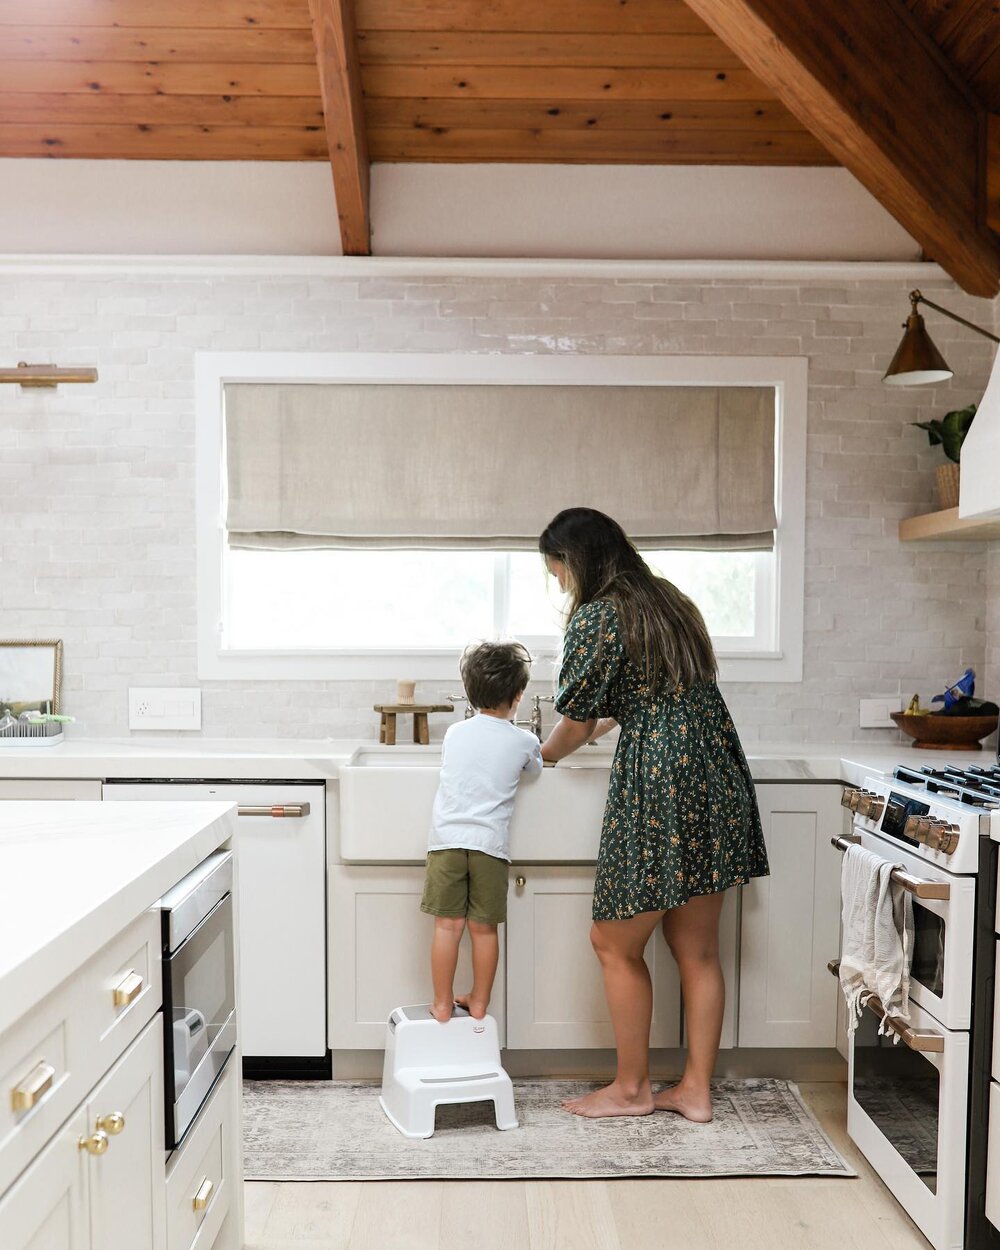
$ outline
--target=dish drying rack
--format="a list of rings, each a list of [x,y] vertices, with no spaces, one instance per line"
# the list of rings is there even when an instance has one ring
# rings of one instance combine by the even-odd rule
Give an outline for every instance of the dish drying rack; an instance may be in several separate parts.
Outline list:
[[[18,721],[12,725],[0,729],[0,747],[40,747],[53,746],[63,741],[63,728],[60,723],[54,722],[33,723]]]

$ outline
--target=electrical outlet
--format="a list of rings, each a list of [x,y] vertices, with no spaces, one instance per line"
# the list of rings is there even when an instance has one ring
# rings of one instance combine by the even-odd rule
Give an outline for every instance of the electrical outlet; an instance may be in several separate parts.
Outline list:
[[[900,696],[884,696],[886,697],[860,700],[860,728],[896,728],[895,724],[890,716],[890,712],[898,712],[902,710],[902,702]]]
[[[129,688],[129,729],[171,730],[199,730],[201,726],[201,688]]]

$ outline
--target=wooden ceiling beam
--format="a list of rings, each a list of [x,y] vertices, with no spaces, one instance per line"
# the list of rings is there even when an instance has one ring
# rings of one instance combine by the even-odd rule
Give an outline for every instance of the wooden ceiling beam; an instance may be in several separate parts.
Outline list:
[[[689,5],[857,178],[967,292],[992,298],[1000,286],[1000,242],[983,223],[983,194],[979,156],[982,125],[980,114],[903,8],[870,0],[839,0],[838,4],[818,5],[812,0],[688,0]]]
[[[986,220],[989,227],[1000,235],[1000,114],[991,114],[987,120],[986,169]]]
[[[309,0],[317,58],[330,163],[332,171],[343,253],[347,255],[370,255],[370,223],[369,204],[370,172],[359,61],[352,0]]]

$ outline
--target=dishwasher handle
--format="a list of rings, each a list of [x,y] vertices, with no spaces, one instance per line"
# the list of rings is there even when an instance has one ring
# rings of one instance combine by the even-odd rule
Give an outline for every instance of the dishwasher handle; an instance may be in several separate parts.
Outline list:
[[[304,801],[303,803],[270,805],[237,805],[237,816],[258,816],[278,818],[300,818],[308,816],[310,812],[310,803]]]

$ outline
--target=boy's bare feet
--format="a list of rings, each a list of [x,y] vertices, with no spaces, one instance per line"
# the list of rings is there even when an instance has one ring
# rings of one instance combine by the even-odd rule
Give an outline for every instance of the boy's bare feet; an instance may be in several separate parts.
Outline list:
[[[474,1019],[482,1019],[486,1015],[489,1003],[473,998],[471,993],[467,994],[455,996],[455,1003],[467,1010]]]
[[[573,1114],[588,1118],[599,1118],[641,1116],[651,1114],[654,1109],[653,1099],[648,1083],[640,1090],[634,1093],[627,1093],[617,1082],[613,1083],[588,1095],[563,1102],[562,1107]]]
[[[710,1094],[693,1094],[678,1085],[661,1091],[654,1096],[655,1110],[672,1111],[695,1123],[708,1123],[712,1121],[713,1115]]]
[[[441,1023],[445,1023],[451,1019],[453,1012],[453,1002],[447,1002],[439,1003],[435,1001],[429,1008],[434,1019]]]

